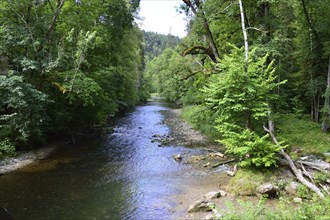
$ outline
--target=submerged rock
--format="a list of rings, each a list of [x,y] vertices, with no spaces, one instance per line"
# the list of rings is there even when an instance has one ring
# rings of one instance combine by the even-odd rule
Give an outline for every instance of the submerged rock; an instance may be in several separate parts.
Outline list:
[[[212,211],[215,206],[215,204],[213,203],[208,202],[208,201],[203,200],[201,201],[197,201],[192,205],[189,207],[188,212],[188,213],[199,212],[205,212]]]

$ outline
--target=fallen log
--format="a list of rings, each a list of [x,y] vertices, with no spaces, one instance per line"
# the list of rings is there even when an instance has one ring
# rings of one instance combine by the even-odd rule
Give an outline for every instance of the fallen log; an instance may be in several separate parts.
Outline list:
[[[214,168],[219,166],[222,165],[232,162],[236,161],[234,160],[236,159],[231,159],[229,160],[223,161],[212,165],[211,167]]]
[[[318,169],[325,170],[330,170],[330,163],[325,162],[325,161],[314,162],[308,161],[304,161],[300,160],[296,162],[303,164],[304,165],[310,166],[308,167],[314,168],[320,170]]]
[[[325,197],[321,191],[316,185],[304,178],[303,174],[302,176],[302,171],[297,168],[292,160],[288,154],[282,149],[279,151],[280,155],[284,157],[284,158],[288,163],[293,173],[300,182],[311,190],[315,192],[320,198],[324,198]],[[276,145],[279,145],[279,143],[276,138],[274,134],[267,128],[264,126],[263,125],[264,130],[270,135],[273,141]]]

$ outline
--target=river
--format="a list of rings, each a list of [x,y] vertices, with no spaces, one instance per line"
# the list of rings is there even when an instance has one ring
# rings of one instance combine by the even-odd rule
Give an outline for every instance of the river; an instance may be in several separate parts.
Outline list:
[[[0,206],[5,208],[18,220],[57,219],[71,219],[75,220],[90,219],[166,219],[173,218],[173,208],[178,204],[173,196],[183,190],[183,185],[191,180],[194,171],[191,166],[175,161],[172,156],[176,154],[198,154],[201,150],[188,149],[181,146],[170,146],[160,147],[158,142],[153,141],[155,136],[170,134],[170,129],[164,124],[162,112],[170,109],[160,102],[151,102],[143,106],[138,106],[132,111],[118,118],[114,124],[114,133],[106,135],[102,140],[87,141],[76,145],[65,146],[49,157],[38,162],[0,177]]]

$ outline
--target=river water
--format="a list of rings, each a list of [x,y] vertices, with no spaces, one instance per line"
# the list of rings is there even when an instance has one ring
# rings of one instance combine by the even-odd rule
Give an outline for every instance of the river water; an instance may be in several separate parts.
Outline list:
[[[173,217],[173,208],[177,205],[173,195],[180,192],[185,183],[194,172],[191,166],[176,162],[172,157],[175,154],[198,154],[199,150],[188,149],[181,146],[173,146],[159,147],[159,143],[153,141],[153,135],[166,135],[170,133],[169,129],[163,122],[162,112],[169,109],[161,102],[151,102],[146,105],[137,107],[131,112],[117,119],[114,126],[115,132],[98,141],[86,141],[78,145],[66,146],[48,158],[26,167],[0,177],[0,206],[5,207],[17,220],[60,219],[168,219]]]

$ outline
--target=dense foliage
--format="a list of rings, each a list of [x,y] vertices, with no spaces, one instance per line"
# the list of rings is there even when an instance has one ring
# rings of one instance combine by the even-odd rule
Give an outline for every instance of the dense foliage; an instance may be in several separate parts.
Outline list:
[[[13,146],[22,146],[39,142],[44,137],[58,135],[75,135],[87,132],[91,129],[103,124],[112,116],[119,111],[134,105],[142,99],[147,99],[142,73],[144,66],[143,41],[143,32],[138,29],[134,21],[134,17],[140,1],[115,0],[71,1],[61,0],[39,1],[30,0],[14,1],[5,0],[0,2],[0,56],[9,58],[9,74],[0,77],[0,89],[0,153],[12,151]]]
[[[227,151],[238,156],[242,161],[241,165],[269,166],[275,163],[276,153],[285,146],[273,145],[263,128],[266,124],[271,129],[281,114],[286,113],[291,113],[301,117],[309,115],[312,120],[319,124],[320,130],[329,132],[330,108],[329,100],[330,78],[330,33],[327,27],[330,23],[329,11],[330,1],[291,0],[287,1],[273,1],[269,0],[259,1],[242,1],[244,7],[243,14],[245,18],[244,28],[240,11],[239,1],[225,0],[183,0],[181,10],[189,18],[188,34],[176,48],[164,51],[161,55],[148,63],[146,76],[153,82],[154,89],[169,100],[191,106],[186,108],[185,116],[198,127],[212,135],[227,147]],[[246,31],[246,38],[242,37]],[[248,49],[245,54],[244,49]]]

